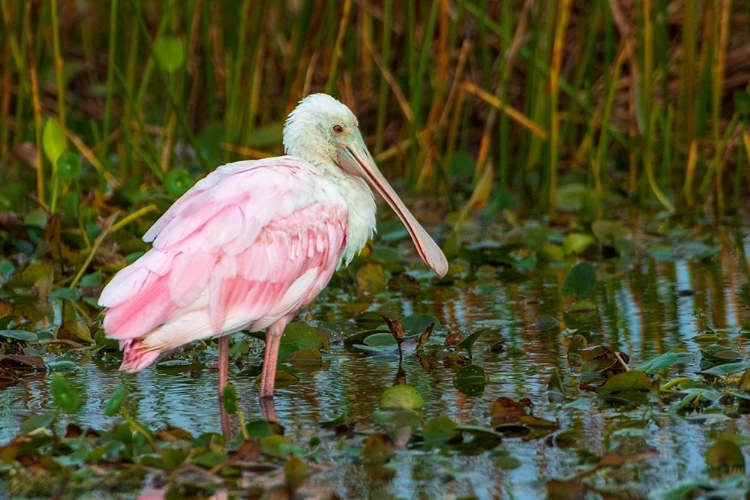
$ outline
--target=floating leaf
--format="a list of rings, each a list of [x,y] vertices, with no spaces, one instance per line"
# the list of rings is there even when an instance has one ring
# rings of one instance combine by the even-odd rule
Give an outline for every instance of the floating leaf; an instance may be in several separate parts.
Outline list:
[[[600,243],[615,243],[619,240],[626,238],[629,234],[628,230],[623,226],[622,222],[615,220],[597,220],[592,223],[591,228],[592,232]]]
[[[704,370],[700,373],[706,375],[713,375],[718,377],[722,377],[730,374],[746,370],[750,367],[750,362],[744,361],[739,361],[741,362],[727,363],[715,366],[709,369]]]
[[[563,243],[563,250],[566,255],[581,255],[591,246],[596,244],[595,240],[591,235],[582,233],[571,233],[565,236]]]
[[[558,369],[554,368],[551,372],[547,387],[547,392],[549,397],[558,401],[562,401],[565,397],[565,392],[563,386],[561,377]]]
[[[389,350],[397,346],[397,342],[391,333],[376,333],[371,335],[364,339],[364,344],[370,347],[385,347]]]
[[[433,316],[429,315],[419,314],[405,317],[401,319],[401,323],[407,335],[416,335],[423,332],[432,325],[435,330],[441,330],[441,324],[439,320]]]
[[[444,348],[450,349],[458,347],[464,340],[464,336],[459,332],[452,332],[447,335],[444,341]]]
[[[535,318],[533,325],[536,330],[545,331],[550,330],[559,326],[559,321],[555,318],[549,315],[540,315]]]
[[[282,458],[286,458],[292,451],[293,443],[290,437],[277,434],[273,434],[262,438],[260,440],[263,453],[265,454]]]
[[[21,428],[21,432],[25,434],[29,434],[38,429],[45,428],[49,426],[55,419],[55,413],[49,412],[36,415],[32,416],[28,418],[22,423]]]
[[[299,458],[292,454],[287,459],[284,465],[284,481],[287,487],[293,490],[298,490],[311,475],[312,475],[313,471],[309,465]]]
[[[73,387],[69,385],[66,379],[60,376],[56,376],[52,378],[51,387],[51,393],[56,404],[65,411],[70,414],[76,413],[80,409],[81,401],[79,394]]]
[[[0,337],[2,337],[29,342],[32,342],[38,340],[37,335],[33,333],[21,330],[0,330]]]
[[[395,447],[393,442],[389,436],[383,433],[376,432],[372,434],[365,440],[362,452],[365,461],[370,464],[382,464],[388,462],[395,453]]]
[[[384,409],[401,409],[414,410],[422,408],[423,404],[423,399],[420,393],[412,386],[401,384],[392,387],[386,390],[382,395],[379,402],[379,408]]]
[[[425,423],[423,430],[423,437],[425,444],[429,446],[440,443],[448,442],[458,436],[457,425],[453,420],[446,416],[441,415]]]
[[[529,404],[522,403],[508,397],[502,396],[493,402],[490,412],[493,426],[510,423],[519,422],[521,417],[530,413],[530,408]]]
[[[154,53],[157,63],[168,72],[173,72],[181,67],[185,60],[186,51],[184,42],[180,39],[176,37],[162,35],[154,41]]]
[[[298,364],[318,364],[322,363],[322,355],[317,348],[306,348],[295,352],[286,358],[286,362]]]
[[[705,458],[708,466],[712,471],[722,472],[745,473],[745,460],[741,449],[737,444],[729,440],[717,440],[717,441],[707,449]]]
[[[607,380],[602,387],[599,388],[599,392],[613,392],[636,391],[650,391],[652,383],[648,374],[642,371],[635,370],[631,370],[626,372],[615,375]]]
[[[481,366],[474,364],[470,364],[460,369],[453,378],[454,387],[464,394],[471,396],[479,396],[483,394],[487,380],[483,369]]]
[[[648,359],[636,366],[634,369],[648,373],[652,373],[666,369],[679,362],[683,358],[690,355],[669,352]]]
[[[371,262],[368,262],[359,268],[356,272],[356,278],[358,289],[369,294],[374,294],[385,290],[388,278],[382,266]]]
[[[104,412],[106,416],[113,416],[118,413],[125,399],[127,392],[126,387],[121,384],[113,393],[105,407]]]
[[[591,295],[595,289],[597,282],[596,272],[593,266],[587,262],[580,262],[571,269],[566,276],[562,286],[562,291],[565,296],[575,295],[577,299],[584,299]]]
[[[282,336],[282,341],[294,345],[298,350],[310,348],[319,349],[321,346],[321,340],[318,330],[307,324],[299,322],[292,322],[287,325]]]

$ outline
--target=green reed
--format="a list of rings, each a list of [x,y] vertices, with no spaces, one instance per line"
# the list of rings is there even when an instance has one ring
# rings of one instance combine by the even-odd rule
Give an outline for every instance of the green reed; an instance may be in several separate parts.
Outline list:
[[[741,68],[733,65],[748,48],[748,2],[724,0],[702,4],[649,0],[628,6],[614,0],[574,6],[570,1],[428,0],[401,4],[392,0],[264,3],[238,0],[218,4],[202,0],[143,3],[136,0],[93,2],[3,0],[0,4],[0,39],[3,63],[0,75],[7,91],[0,98],[0,186],[31,186],[33,201],[0,188],[4,209],[54,208],[61,189],[52,185],[58,168],[43,156],[42,130],[47,118],[55,118],[67,135],[69,149],[80,154],[84,167],[81,181],[65,189],[113,192],[160,192],[176,168],[193,177],[225,161],[279,154],[279,132],[287,112],[308,92],[326,91],[342,98],[358,112],[365,136],[390,177],[403,177],[407,189],[433,194],[453,207],[481,209],[501,193],[515,193],[522,201],[520,208],[536,213],[554,213],[561,186],[582,182],[592,201],[590,217],[600,217],[603,200],[624,196],[637,202],[655,201],[670,211],[693,210],[711,202],[719,212],[738,207],[747,188],[748,114],[732,104],[750,99]],[[172,43],[185,57],[179,65],[165,65],[157,52]]]

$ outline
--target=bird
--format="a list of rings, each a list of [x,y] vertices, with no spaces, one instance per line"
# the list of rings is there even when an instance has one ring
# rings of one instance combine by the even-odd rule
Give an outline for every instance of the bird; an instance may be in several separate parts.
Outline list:
[[[105,309],[102,325],[107,337],[118,340],[124,357],[120,369],[128,373],[138,372],[187,343],[219,337],[219,398],[228,384],[228,335],[240,330],[265,331],[266,344],[259,391],[259,398],[273,398],[279,344],[286,325],[324,289],[339,265],[348,265],[374,234],[376,227],[376,202],[368,183],[383,197],[404,224],[422,260],[441,278],[448,272],[448,263],[441,249],[417,221],[377,167],[363,139],[356,116],[346,105],[324,93],[305,96],[287,117],[282,134],[285,156],[228,163],[212,171],[176,200],[142,237],[153,246],[134,262],[117,273],[103,289],[97,303]]]

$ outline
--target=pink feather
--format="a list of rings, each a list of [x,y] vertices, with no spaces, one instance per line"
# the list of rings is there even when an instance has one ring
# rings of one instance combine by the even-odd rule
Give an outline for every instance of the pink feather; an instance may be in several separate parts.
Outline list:
[[[146,368],[162,354],[194,340],[219,336],[241,328],[262,329],[284,317],[293,316],[325,287],[339,263],[346,244],[348,213],[345,201],[332,184],[310,164],[298,158],[286,156],[266,160],[238,162],[221,167],[199,182],[172,205],[144,236],[144,240],[153,242],[153,248],[114,277],[101,294],[100,305],[108,307],[103,324],[108,337],[119,340],[125,355],[121,369],[131,372]]]

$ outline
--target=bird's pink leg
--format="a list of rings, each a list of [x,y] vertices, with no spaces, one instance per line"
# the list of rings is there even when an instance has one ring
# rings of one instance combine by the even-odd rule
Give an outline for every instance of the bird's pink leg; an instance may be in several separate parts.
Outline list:
[[[222,336],[219,339],[219,393],[220,400],[224,390],[228,382],[228,336]]]
[[[219,391],[219,402],[222,433],[228,440],[231,436],[229,417],[223,404],[223,392],[228,382],[228,351],[229,349],[228,336],[223,336],[219,338],[219,381],[218,385]]]
[[[265,353],[260,386],[260,399],[273,398],[278,353],[280,342],[285,326],[285,321],[278,321],[267,328],[266,335],[266,340]]]

